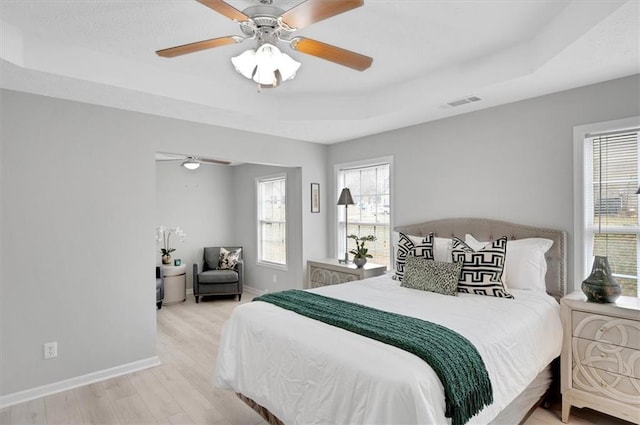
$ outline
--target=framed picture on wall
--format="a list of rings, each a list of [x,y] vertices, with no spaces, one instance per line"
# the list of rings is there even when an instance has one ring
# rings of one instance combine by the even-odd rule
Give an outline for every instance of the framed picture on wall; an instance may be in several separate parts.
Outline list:
[[[320,211],[320,187],[319,183],[311,183],[311,213],[319,213]]]

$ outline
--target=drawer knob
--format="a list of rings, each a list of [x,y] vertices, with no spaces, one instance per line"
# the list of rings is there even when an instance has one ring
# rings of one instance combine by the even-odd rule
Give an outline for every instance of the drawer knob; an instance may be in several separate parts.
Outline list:
[[[605,359],[606,355],[605,353],[601,353],[600,355],[603,359],[604,357]]]

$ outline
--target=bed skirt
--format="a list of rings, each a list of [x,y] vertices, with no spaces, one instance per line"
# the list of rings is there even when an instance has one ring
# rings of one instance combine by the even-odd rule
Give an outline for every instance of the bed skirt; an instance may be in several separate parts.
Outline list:
[[[240,393],[235,394],[246,404],[250,407],[256,412],[271,425],[284,425],[283,422],[274,415],[266,408],[260,405],[252,399],[247,397]]]
[[[512,423],[523,424],[530,415],[543,401],[552,387],[551,384],[554,378],[552,368],[552,364],[548,365],[517,398],[495,417],[491,424]],[[271,425],[284,425],[284,423],[267,409],[248,397],[240,393],[235,393],[241,400],[256,412]]]

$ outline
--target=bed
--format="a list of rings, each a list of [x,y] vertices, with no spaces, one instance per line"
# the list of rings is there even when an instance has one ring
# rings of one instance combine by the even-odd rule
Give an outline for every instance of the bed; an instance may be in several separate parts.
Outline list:
[[[445,417],[444,391],[442,384],[430,366],[414,355],[395,347],[331,326],[264,302],[254,302],[237,307],[225,327],[221,338],[214,382],[219,387],[231,390],[271,423],[414,423],[445,424],[452,422]],[[399,232],[420,237],[431,233],[440,238],[473,236],[479,240],[491,241],[504,235],[510,240],[545,238],[554,242],[545,255],[546,273],[544,280],[547,293],[510,288],[514,300],[468,294],[453,297],[403,287],[389,275],[309,290],[315,293],[441,324],[467,338],[477,349],[483,359],[493,386],[493,402],[474,416],[468,423],[519,423],[543,396],[551,381],[550,364],[560,354],[562,335],[557,299],[565,294],[566,236],[564,232],[492,220],[465,218],[432,221],[396,228]]]

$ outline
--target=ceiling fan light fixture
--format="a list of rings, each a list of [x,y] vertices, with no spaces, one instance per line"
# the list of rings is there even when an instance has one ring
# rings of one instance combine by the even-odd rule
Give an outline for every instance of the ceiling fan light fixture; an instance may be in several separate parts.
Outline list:
[[[190,170],[195,170],[200,167],[200,162],[196,160],[193,158],[188,158],[188,159],[184,161],[181,165],[187,169]]]
[[[231,59],[236,71],[246,78],[251,79],[262,86],[277,86],[281,81],[285,81],[294,78],[301,64],[293,59],[288,55],[281,52],[275,45],[268,43],[264,43],[256,50],[248,50],[239,55]]]

